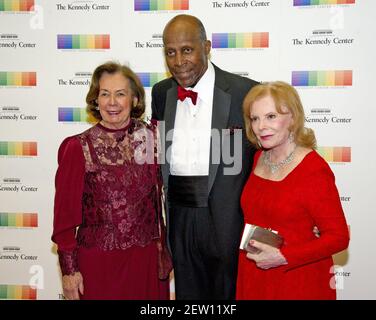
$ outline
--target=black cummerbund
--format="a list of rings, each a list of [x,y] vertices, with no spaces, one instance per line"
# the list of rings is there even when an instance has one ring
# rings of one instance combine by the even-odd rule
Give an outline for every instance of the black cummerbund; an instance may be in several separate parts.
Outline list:
[[[170,175],[168,185],[168,201],[172,204],[174,204],[186,207],[208,207],[208,176],[178,176]]]

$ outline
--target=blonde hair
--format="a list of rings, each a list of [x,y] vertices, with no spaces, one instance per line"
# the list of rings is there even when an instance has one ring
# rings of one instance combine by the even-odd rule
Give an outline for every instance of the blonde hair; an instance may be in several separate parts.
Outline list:
[[[294,87],[282,81],[277,81],[273,82],[266,82],[253,87],[246,95],[243,102],[243,114],[245,123],[247,139],[258,148],[260,148],[257,138],[252,129],[250,115],[252,108],[254,102],[264,97],[269,96],[273,99],[278,113],[282,114],[287,113],[282,111],[282,107],[286,107],[292,116],[293,123],[289,129],[292,132],[295,143],[300,146],[314,149],[316,146],[316,140],[314,132],[312,129],[304,127],[305,119],[304,110],[298,93]]]
[[[93,115],[96,119],[101,120],[102,118],[98,109],[98,105],[97,100],[99,93],[100,88],[99,83],[101,78],[104,73],[112,74],[119,73],[123,75],[125,79],[129,80],[131,90],[134,97],[137,97],[138,100],[137,105],[132,107],[131,114],[131,118],[141,119],[144,114],[145,110],[145,92],[143,86],[141,82],[137,76],[131,69],[126,66],[113,61],[110,61],[98,66],[93,73],[90,87],[86,97],[87,109],[88,112]]]

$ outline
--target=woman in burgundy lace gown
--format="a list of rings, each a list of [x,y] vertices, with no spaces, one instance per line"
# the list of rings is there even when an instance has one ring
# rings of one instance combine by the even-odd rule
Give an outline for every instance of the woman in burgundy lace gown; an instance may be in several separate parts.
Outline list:
[[[347,248],[349,240],[348,230],[332,171],[326,162],[314,151],[316,140],[313,131],[304,127],[304,111],[298,94],[293,87],[283,82],[271,82],[254,87],[247,95],[243,104],[245,122],[248,139],[260,149],[255,155],[253,169],[241,195],[241,203],[246,223],[277,231],[284,239],[284,243],[280,249],[254,240],[250,240],[251,251],[253,246],[262,251],[257,254],[240,250],[237,289],[237,299],[335,299],[336,295],[332,255]],[[313,231],[315,225],[319,228],[320,236],[316,237]]]
[[[54,226],[52,240],[57,244],[60,265],[63,277],[63,290],[66,299],[169,299],[169,284],[168,277],[171,270],[171,261],[165,244],[164,227],[161,211],[161,180],[156,158],[156,127],[139,120],[145,111],[144,90],[138,78],[129,68],[111,61],[96,68],[93,75],[91,85],[86,98],[88,109],[99,121],[96,125],[82,133],[65,139],[59,147],[54,214]]]

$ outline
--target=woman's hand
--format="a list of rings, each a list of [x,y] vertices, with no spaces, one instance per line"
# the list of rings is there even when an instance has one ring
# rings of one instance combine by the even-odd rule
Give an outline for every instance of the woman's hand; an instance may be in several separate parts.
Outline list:
[[[257,266],[262,269],[267,269],[276,267],[287,264],[287,261],[280,251],[280,250],[276,248],[266,244],[253,240],[249,241],[249,245],[258,249],[262,251],[258,253],[247,253],[246,257],[251,260],[255,261]]]
[[[80,300],[79,293],[83,294],[84,292],[83,278],[80,272],[76,272],[72,275],[64,275],[62,279],[63,291],[64,297],[68,300]]]

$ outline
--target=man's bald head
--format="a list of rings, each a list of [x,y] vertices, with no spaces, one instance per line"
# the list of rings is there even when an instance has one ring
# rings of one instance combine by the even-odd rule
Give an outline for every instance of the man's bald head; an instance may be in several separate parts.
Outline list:
[[[163,40],[165,43],[165,37],[166,33],[170,28],[175,27],[180,28],[178,27],[185,28],[190,28],[191,30],[195,30],[200,40],[203,42],[207,40],[206,31],[203,24],[202,23],[197,17],[190,15],[182,14],[176,16],[169,21],[166,25],[163,32]]]

